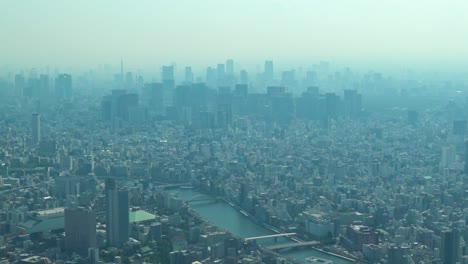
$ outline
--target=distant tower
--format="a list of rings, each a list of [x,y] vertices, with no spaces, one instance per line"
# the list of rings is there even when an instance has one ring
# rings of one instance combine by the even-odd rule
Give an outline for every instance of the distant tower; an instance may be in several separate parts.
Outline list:
[[[69,74],[67,74],[63,73],[65,74],[60,74],[56,79],[55,83],[56,97],[60,99],[64,98],[69,99],[72,97],[72,76]]]
[[[228,59],[226,62],[226,75],[231,76],[235,75],[234,74],[234,61],[232,59]]]
[[[120,79],[120,83],[122,90],[124,87],[124,82],[123,67],[123,61],[121,58],[121,70]]]
[[[272,83],[274,78],[274,70],[273,61],[269,60],[271,61],[265,61],[264,68],[264,77],[267,85],[273,84]]]
[[[190,67],[185,67],[185,82],[190,84],[191,83],[193,82],[193,75],[192,68]]]
[[[223,84],[224,80],[225,80],[225,76],[226,72],[225,69],[225,65],[223,64],[218,64],[217,67],[217,74],[218,84]]]
[[[468,140],[466,141],[465,142],[465,148],[464,163],[464,171],[465,175],[468,175]]]
[[[162,69],[161,76],[163,83],[169,81],[173,81],[175,80],[174,75],[174,66],[163,66]]]
[[[115,179],[110,178],[106,180],[105,188],[106,198],[106,231],[107,243],[109,246],[116,247],[122,246],[129,238],[129,198],[127,190],[120,190],[116,188]]]
[[[83,256],[87,256],[89,248],[96,248],[96,216],[94,211],[80,207],[81,208],[65,208],[65,246],[67,251],[77,253]]]
[[[40,115],[41,114],[35,113],[32,114],[31,127],[32,144],[37,144],[40,142],[41,138],[40,116]]]

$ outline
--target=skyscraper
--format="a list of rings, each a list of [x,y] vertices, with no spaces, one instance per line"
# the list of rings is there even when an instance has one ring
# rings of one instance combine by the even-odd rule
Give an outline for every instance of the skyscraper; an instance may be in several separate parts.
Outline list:
[[[67,251],[77,253],[83,256],[87,256],[89,248],[96,248],[96,216],[94,211],[80,207],[81,208],[65,208],[65,246]]]
[[[114,247],[118,247],[122,245],[128,241],[129,235],[129,200],[128,191],[119,189],[116,188],[115,179],[107,179],[105,188],[106,192],[106,229],[107,245]]]
[[[264,68],[264,75],[265,81],[267,85],[271,85],[273,81],[274,77],[274,74],[273,61],[265,61]]]
[[[40,142],[41,138],[40,116],[40,115],[41,114],[35,113],[32,114],[31,127],[32,144],[37,144]]]
[[[18,96],[22,96],[23,94],[23,89],[24,89],[26,84],[25,81],[24,76],[21,74],[16,74],[15,77],[15,95]]]
[[[61,74],[57,76],[55,83],[55,87],[56,95],[58,99],[70,99],[72,95],[72,78],[70,74]]]
[[[217,85],[219,86],[223,86],[225,83],[225,73],[226,75],[225,69],[225,65],[223,64],[219,64],[218,63],[216,72],[217,78]]]
[[[361,94],[358,94],[356,90],[344,90],[344,106],[345,114],[349,117],[354,118],[359,117],[361,111],[362,105],[362,98]]]
[[[185,82],[188,83],[192,83],[193,81],[193,75],[192,68],[190,67],[185,67]]]
[[[226,75],[231,76],[235,75],[234,74],[234,61],[232,59],[228,59],[226,62]]]
[[[388,249],[388,263],[391,264],[398,264],[402,263],[403,259],[403,251],[400,247],[396,246],[393,246]]]
[[[467,176],[468,174],[468,140],[466,141],[465,142],[465,148],[464,163],[464,172]]]
[[[456,263],[459,261],[460,257],[460,232],[456,229],[447,229],[442,232],[441,237],[442,242],[441,249],[441,257],[444,264],[451,264]]]
[[[162,76],[161,74],[162,80],[163,82],[168,81],[174,81],[174,67],[172,66],[163,66],[162,69]]]
[[[162,80],[164,99],[164,104],[163,108],[166,109],[166,107],[173,105],[173,96],[175,85],[174,66],[163,66],[162,69]]]

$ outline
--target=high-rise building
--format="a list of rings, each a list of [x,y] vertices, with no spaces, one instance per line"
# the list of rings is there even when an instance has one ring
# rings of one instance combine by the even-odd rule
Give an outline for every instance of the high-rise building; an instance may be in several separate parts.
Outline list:
[[[232,59],[228,59],[226,62],[226,75],[231,76],[235,75],[234,74],[234,61]]]
[[[49,81],[49,76],[46,74],[41,74],[40,77],[39,82],[40,80],[38,95],[42,103],[48,100],[49,98],[49,90],[50,86]]]
[[[77,208],[65,208],[65,247],[67,251],[77,253],[83,256],[87,256],[89,248],[96,248],[96,216],[94,211],[84,208],[81,207]]]
[[[139,99],[138,94],[134,93],[127,93],[126,90],[113,90],[111,95],[103,97],[101,104],[102,118],[105,120],[112,120],[116,118],[128,121],[130,118],[130,112],[135,108],[139,108]]]
[[[226,75],[225,69],[225,65],[223,64],[219,64],[218,63],[216,72],[217,78],[217,85],[219,86],[223,86],[225,83],[225,73]]]
[[[206,82],[207,86],[211,87],[212,89],[215,85],[216,86],[217,81],[216,78],[216,69],[212,68],[213,67],[208,67],[206,71]]]
[[[267,85],[271,85],[273,81],[274,77],[274,72],[273,61],[265,61],[264,68],[264,75],[265,81]]]
[[[40,142],[41,138],[41,133],[40,118],[40,114],[36,113],[32,113],[31,128],[32,144],[37,144]]]
[[[175,80],[174,75],[174,67],[172,66],[163,66],[162,69],[162,75],[161,75],[163,83],[165,81],[173,81]]]
[[[248,76],[248,72],[245,70],[241,70],[240,73],[240,79],[239,83],[242,84],[246,84],[244,85],[248,84],[249,80]]]
[[[193,75],[192,68],[190,67],[185,67],[185,82],[189,84],[193,82],[194,77]]]
[[[15,77],[15,95],[18,96],[22,96],[23,94],[23,89],[24,89],[26,85],[24,77],[22,74],[16,74]]]
[[[344,114],[349,117],[354,118],[358,117],[360,114],[362,106],[362,98],[361,94],[358,94],[356,90],[344,90],[344,109],[345,113]]]
[[[447,229],[442,232],[441,237],[441,258],[444,264],[450,264],[457,263],[459,260],[461,255],[460,252],[460,232],[456,229]]]
[[[173,95],[175,86],[174,67],[175,66],[163,66],[162,71],[162,80],[164,99],[165,97],[164,104],[164,109],[169,106],[173,105]]]
[[[72,78],[70,74],[64,74],[66,73],[58,75],[55,81],[55,87],[56,95],[58,99],[70,99],[72,96]]]
[[[465,148],[464,163],[464,172],[467,176],[468,174],[468,140],[466,141],[465,142]]]
[[[105,193],[106,191],[106,231],[107,243],[109,246],[118,247],[122,245],[128,241],[129,235],[129,198],[127,190],[117,189],[115,182],[115,179],[110,178],[106,180]]]
[[[395,246],[388,248],[388,263],[391,264],[399,264],[403,262],[403,251],[400,247],[396,246]]]

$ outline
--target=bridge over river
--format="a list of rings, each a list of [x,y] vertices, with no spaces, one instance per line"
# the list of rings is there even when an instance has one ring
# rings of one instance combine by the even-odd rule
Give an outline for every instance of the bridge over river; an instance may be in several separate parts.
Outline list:
[[[190,207],[202,217],[213,224],[230,232],[234,235],[245,239],[248,238],[262,237],[272,235],[277,235],[272,231],[255,222],[226,202],[221,201],[214,203],[190,202]],[[307,246],[295,243],[291,238],[292,236],[277,237],[277,242],[272,241],[276,238],[272,238],[259,239],[257,242],[263,250],[271,252],[289,259],[296,259],[299,261],[289,261],[292,263],[299,263],[304,262],[306,258],[313,256],[319,258],[332,260],[334,264],[351,264],[354,262],[319,251]],[[192,189],[177,189],[172,192],[178,193],[186,202],[190,200],[201,199],[204,194]],[[277,249],[276,251],[268,249],[268,247],[281,247],[285,250]],[[290,247],[294,247],[294,249],[288,250],[285,246]]]

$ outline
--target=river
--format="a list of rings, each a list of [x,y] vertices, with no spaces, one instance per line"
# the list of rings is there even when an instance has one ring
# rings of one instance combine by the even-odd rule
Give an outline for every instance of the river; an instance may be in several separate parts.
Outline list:
[[[274,234],[274,232],[254,222],[242,214],[225,202],[219,202],[202,201],[198,202],[191,202],[190,207],[208,221],[214,225],[223,229],[238,237],[244,238]],[[349,261],[323,253],[313,249],[291,249],[289,250],[283,250],[279,252],[283,255],[303,261],[308,257],[314,256],[319,258],[332,260],[334,264],[347,264],[354,263]],[[196,196],[203,195],[203,194],[192,189],[177,189],[170,191],[176,193],[178,192],[183,200],[188,200]],[[274,243],[273,239],[263,239],[257,242],[266,245]],[[277,242],[288,242],[287,238],[279,238]]]

